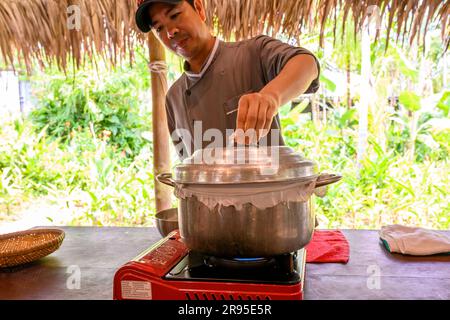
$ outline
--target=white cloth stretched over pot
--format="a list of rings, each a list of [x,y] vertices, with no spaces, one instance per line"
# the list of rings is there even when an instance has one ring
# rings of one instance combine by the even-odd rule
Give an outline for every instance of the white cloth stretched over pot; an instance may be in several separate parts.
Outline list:
[[[178,198],[183,199],[194,196],[212,211],[217,205],[224,206],[235,206],[237,210],[241,210],[244,204],[249,203],[261,210],[275,206],[282,202],[290,201],[301,202],[308,201],[315,189],[316,179],[306,181],[284,182],[226,185],[175,185],[175,194]]]

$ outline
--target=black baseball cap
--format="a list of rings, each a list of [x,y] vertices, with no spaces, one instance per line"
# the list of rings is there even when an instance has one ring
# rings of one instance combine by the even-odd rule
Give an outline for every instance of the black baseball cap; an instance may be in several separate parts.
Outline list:
[[[148,12],[149,6],[155,3],[166,3],[176,5],[183,1],[184,0],[138,0],[138,8],[136,12],[135,20],[138,27],[141,31],[145,33],[150,31],[151,29],[152,22],[149,16]]]

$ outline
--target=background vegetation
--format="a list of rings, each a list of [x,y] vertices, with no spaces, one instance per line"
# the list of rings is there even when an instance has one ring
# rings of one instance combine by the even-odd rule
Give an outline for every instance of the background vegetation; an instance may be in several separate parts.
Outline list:
[[[372,79],[375,95],[369,111],[368,147],[363,161],[357,162],[357,142],[359,138],[358,107],[361,93],[359,89],[348,86],[348,96],[340,97],[332,96],[338,83],[322,74],[322,90],[318,98],[322,110],[312,122],[309,113],[301,113],[309,105],[306,100],[294,109],[288,104],[280,110],[286,142],[307,157],[316,161],[321,171],[338,172],[344,176],[343,181],[330,187],[326,197],[315,199],[321,228],[378,228],[384,224],[399,223],[442,229],[450,229],[449,174],[450,129],[449,124],[450,95],[442,66],[445,56],[436,30],[429,38],[429,47],[399,47],[393,43],[387,48],[382,40],[371,47]],[[49,67],[42,72],[36,71],[31,79],[38,107],[25,117],[3,119],[0,129],[0,222],[17,220],[21,211],[42,200],[49,204],[49,211],[45,213],[50,222],[74,225],[96,225],[147,226],[153,224],[154,208],[150,90],[147,51],[140,48],[134,66],[125,65],[114,70],[106,66],[87,65],[81,70],[66,74]],[[349,28],[342,43],[333,41],[331,33],[327,36],[325,50],[316,49],[317,36],[312,34],[301,43],[318,54],[323,68],[351,76],[361,74],[361,49]],[[169,82],[175,81],[180,72],[180,60],[169,54]],[[427,90],[423,89],[423,67],[426,62],[432,68],[428,77],[431,83]],[[398,104],[389,100],[393,95],[399,98]]]

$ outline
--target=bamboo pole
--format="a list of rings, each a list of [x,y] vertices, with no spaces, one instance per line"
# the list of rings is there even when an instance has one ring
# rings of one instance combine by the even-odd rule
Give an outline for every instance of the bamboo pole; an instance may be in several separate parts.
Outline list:
[[[156,180],[156,176],[161,173],[170,172],[170,163],[169,134],[165,106],[165,98],[167,90],[167,69],[165,59],[165,49],[152,32],[150,31],[148,41],[150,56],[150,63],[152,99],[153,147],[154,176],[155,178],[155,202],[156,212],[158,212],[172,207],[171,202],[171,190],[166,186]]]
[[[361,82],[360,93],[359,116],[358,139],[357,158],[358,174],[362,167],[362,162],[365,156],[368,142],[368,111],[370,100],[370,77],[371,73],[370,50],[370,21],[367,17],[367,22],[362,31],[361,50],[362,61],[361,66]]]

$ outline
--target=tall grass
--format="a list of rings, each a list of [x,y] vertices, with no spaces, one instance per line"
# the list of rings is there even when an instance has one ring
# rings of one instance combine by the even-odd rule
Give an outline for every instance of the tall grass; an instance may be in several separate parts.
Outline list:
[[[21,205],[43,197],[63,207],[65,206],[75,209],[73,219],[67,223],[75,225],[151,225],[154,212],[154,203],[152,158],[150,146],[146,146],[131,160],[104,139],[95,141],[88,130],[76,132],[67,144],[63,143],[58,139],[49,139],[44,128],[37,136],[34,132],[35,128],[30,121],[17,120],[2,123],[0,154],[0,210],[13,214]]]
[[[308,158],[316,162],[320,171],[339,173],[343,176],[342,181],[329,187],[327,195],[323,198],[316,198],[317,212],[322,227],[333,228],[379,228],[383,225],[397,223],[441,229],[450,229],[450,200],[448,188],[450,181],[450,164],[448,158],[450,139],[448,139],[448,129],[441,132],[437,150],[433,151],[417,141],[417,145],[422,145],[415,159],[411,160],[405,149],[393,146],[405,144],[400,132],[390,128],[386,134],[387,142],[391,147],[384,151],[377,142],[376,136],[372,133],[369,137],[369,145],[366,156],[359,168],[356,161],[357,122],[352,110],[336,110],[330,115],[327,123],[323,123],[320,127],[316,126],[296,109],[290,111],[286,108],[282,113],[282,122],[285,128],[284,133],[287,143]],[[390,125],[396,127],[396,122]]]
[[[138,61],[133,68],[123,68],[113,71],[83,70],[67,76],[50,69],[34,78],[39,106],[27,119],[2,120],[0,128],[0,220],[16,215],[22,206],[43,198],[71,210],[72,216],[66,223],[73,225],[99,225],[140,226],[151,225],[155,214],[151,124],[151,111],[149,107],[149,86],[146,53],[138,53]],[[358,132],[357,108],[337,108],[327,114],[327,121],[315,123],[305,118],[300,107],[291,110],[287,105],[280,110],[286,143],[317,163],[319,171],[343,174],[342,181],[329,187],[325,198],[315,198],[320,227],[339,228],[378,228],[385,224],[398,223],[441,229],[450,229],[449,175],[450,131],[448,126],[438,124],[448,123],[450,102],[448,92],[438,99],[438,103],[422,110],[390,110],[386,107],[387,93],[379,90],[386,87],[392,79],[387,76],[377,76],[378,100],[370,113],[368,148],[365,158],[359,165],[356,159]],[[176,79],[180,61],[169,55],[169,79]],[[418,97],[408,94],[402,103],[416,105]]]

